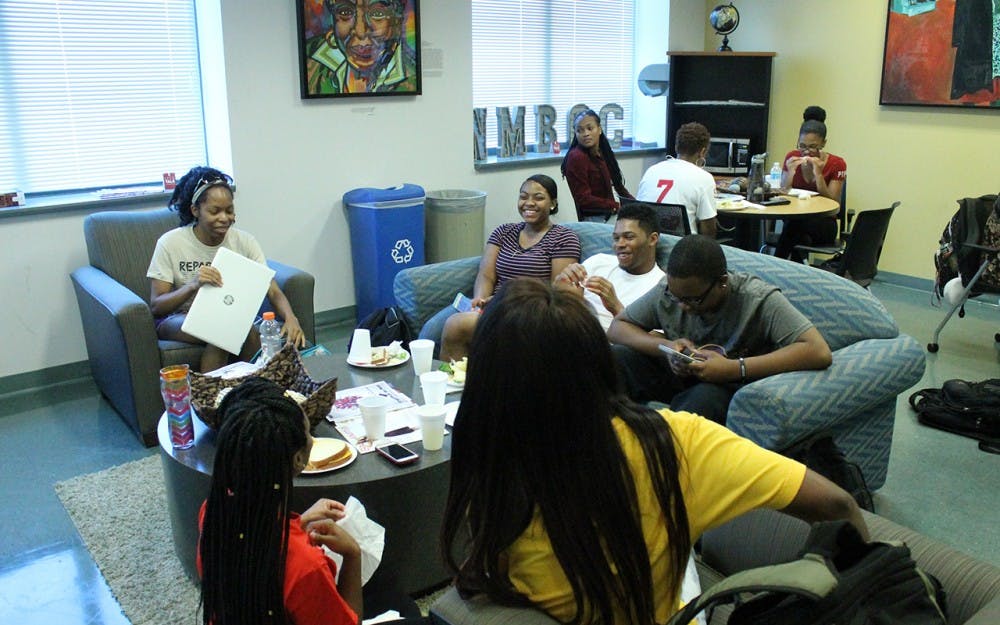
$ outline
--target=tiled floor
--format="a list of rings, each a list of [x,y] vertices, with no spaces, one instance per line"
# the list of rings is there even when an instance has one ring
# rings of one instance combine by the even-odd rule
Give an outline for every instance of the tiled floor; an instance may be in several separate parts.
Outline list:
[[[54,483],[153,454],[155,450],[143,448],[108,404],[101,399],[91,381],[83,380],[43,389],[37,389],[0,397],[0,487],[5,503],[0,513],[0,624],[28,624],[127,623],[54,492]],[[888,481],[876,495],[876,504],[881,514],[1000,566],[1000,536],[996,522],[1000,501],[997,477],[1000,473],[1000,456],[981,453],[972,440],[918,426],[904,396],[900,396]],[[916,387],[937,386],[949,378],[980,379],[1000,376],[1000,352],[993,342],[993,334],[1000,329],[1000,309],[971,303],[966,319],[953,318],[941,338],[941,352],[928,356],[926,374]],[[876,282],[872,291],[885,303],[903,330],[925,344],[944,312],[930,307],[927,293]],[[320,328],[318,340],[331,349],[342,349],[349,327]]]

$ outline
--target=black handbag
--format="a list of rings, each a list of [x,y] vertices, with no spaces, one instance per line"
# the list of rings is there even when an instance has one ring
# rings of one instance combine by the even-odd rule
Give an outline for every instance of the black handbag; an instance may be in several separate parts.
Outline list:
[[[408,349],[409,343],[412,339],[412,335],[404,320],[402,312],[398,307],[388,307],[376,310],[358,324],[357,329],[368,329],[371,337],[371,343],[373,347],[385,346],[394,341],[399,341],[404,349]],[[349,353],[354,333],[349,340],[347,348]]]

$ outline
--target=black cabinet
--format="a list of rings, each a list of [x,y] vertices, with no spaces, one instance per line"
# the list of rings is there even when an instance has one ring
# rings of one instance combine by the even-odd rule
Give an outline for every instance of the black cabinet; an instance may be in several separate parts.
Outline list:
[[[670,85],[668,93],[666,146],[670,155],[675,153],[674,139],[678,128],[685,123],[695,121],[705,125],[713,137],[746,138],[750,140],[750,155],[766,151],[770,99],[773,52],[724,53],[716,52],[668,52]]]

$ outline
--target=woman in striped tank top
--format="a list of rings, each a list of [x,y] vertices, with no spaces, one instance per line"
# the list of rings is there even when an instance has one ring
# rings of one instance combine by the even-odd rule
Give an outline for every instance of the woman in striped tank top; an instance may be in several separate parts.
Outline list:
[[[435,340],[440,346],[441,360],[459,359],[466,354],[480,312],[503,283],[515,278],[528,277],[551,282],[568,266],[579,261],[581,250],[578,237],[572,230],[552,222],[550,216],[558,211],[558,190],[555,181],[546,174],[531,175],[521,186],[517,206],[522,221],[498,226],[488,238],[481,261],[472,296],[473,312],[459,313],[453,306],[448,306],[429,320],[420,332],[420,337]]]

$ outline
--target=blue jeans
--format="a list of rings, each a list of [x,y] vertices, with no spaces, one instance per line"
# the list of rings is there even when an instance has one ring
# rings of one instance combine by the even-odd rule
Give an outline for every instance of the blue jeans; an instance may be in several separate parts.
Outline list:
[[[434,358],[439,358],[444,327],[447,320],[459,311],[454,306],[448,305],[430,318],[427,321],[421,329],[418,338],[423,339],[429,339],[435,341],[434,354]]]

